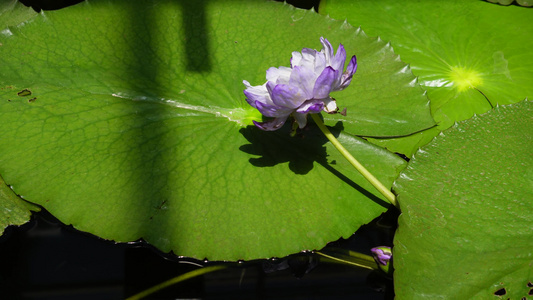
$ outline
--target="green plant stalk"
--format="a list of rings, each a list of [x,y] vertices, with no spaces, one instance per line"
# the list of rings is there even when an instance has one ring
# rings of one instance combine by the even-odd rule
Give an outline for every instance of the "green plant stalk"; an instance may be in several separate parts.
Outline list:
[[[379,269],[375,261],[371,256],[360,253],[354,252],[350,253],[350,260],[330,255],[324,253],[319,251],[314,252],[319,255],[334,261],[339,262],[344,264],[356,266],[372,270],[377,270]]]
[[[170,279],[152,287],[139,293],[127,298],[126,300],[136,300],[141,299],[158,291],[183,281],[208,273],[222,269],[227,268],[222,265],[216,265],[212,266],[200,268]]]
[[[388,189],[374,176],[345,149],[342,145],[329,130],[325,125],[320,118],[319,114],[311,114],[311,116],[320,129],[328,139],[335,147],[350,163],[358,172],[374,186],[390,203],[397,207],[398,205],[396,200],[396,196]]]

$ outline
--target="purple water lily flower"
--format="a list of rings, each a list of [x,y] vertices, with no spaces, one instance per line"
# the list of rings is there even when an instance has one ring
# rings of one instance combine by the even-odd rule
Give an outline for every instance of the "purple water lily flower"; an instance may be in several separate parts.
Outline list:
[[[342,44],[340,44],[335,55],[332,46],[327,39],[320,37],[323,47],[322,51],[307,48],[303,48],[301,52],[292,52],[291,67],[269,68],[266,73],[267,82],[259,86],[251,86],[247,80],[242,80],[246,87],[244,93],[249,104],[260,111],[264,116],[274,118],[266,122],[253,122],[256,126],[263,130],[272,131],[281,128],[291,114],[301,128],[306,126],[308,113],[319,113],[323,110],[331,114],[338,110],[335,100],[330,97],[331,92],[342,90],[349,85],[357,68],[356,55],[352,56],[347,69],[343,73],[346,56],[346,52]]]
[[[388,265],[388,264],[392,257],[392,252],[390,247],[384,246],[379,246],[381,247],[376,247],[371,249],[372,254],[376,262],[384,266]]]

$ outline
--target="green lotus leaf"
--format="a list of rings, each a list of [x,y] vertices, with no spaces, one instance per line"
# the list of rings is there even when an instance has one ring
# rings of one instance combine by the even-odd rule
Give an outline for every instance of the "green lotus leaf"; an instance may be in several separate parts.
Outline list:
[[[129,241],[142,238],[164,251],[172,251],[178,255],[219,260],[251,259],[285,255],[306,249],[322,248],[329,241],[347,236],[388,208],[387,203],[344,159],[312,124],[291,139],[288,126],[276,132],[263,132],[251,125],[253,120],[261,120],[261,115],[245,102],[243,78],[256,86],[265,82],[265,71],[272,66],[288,65],[291,53],[304,47],[320,48],[320,36],[327,37],[334,46],[342,42],[350,56],[357,54],[359,67],[351,87],[336,95],[339,105],[348,108],[347,116],[326,116],[326,122],[350,151],[388,187],[406,163],[390,152],[343,131],[345,127],[358,127],[361,133],[372,135],[406,135],[434,125],[427,99],[407,67],[385,42],[367,36],[347,24],[283,4],[259,1],[175,1],[120,1],[94,0],[56,11],[43,12],[14,27],[10,21],[0,36],[0,118],[4,121],[0,143],[0,173],[19,195],[44,207],[64,223],[107,239]]]
[[[394,184],[402,212],[394,241],[395,293],[398,299],[502,299],[527,299],[531,294],[533,279],[533,162],[531,150],[533,146],[533,103],[528,100],[519,103],[497,107],[489,112],[458,123],[438,136],[429,144],[418,151]]]
[[[428,92],[432,113],[441,130],[450,127],[453,123],[487,111],[497,104],[507,104],[517,102],[533,95],[533,40],[530,35],[533,30],[533,10],[517,6],[499,6],[484,1],[470,0],[426,1],[354,1],[328,0],[321,3],[320,12],[335,19],[346,20],[354,26],[360,26],[370,36],[377,36],[386,41],[390,41],[395,52],[400,54],[401,60],[409,64],[419,83]],[[372,141],[404,154],[410,150],[429,142],[439,131],[433,130],[405,138],[397,138],[391,141],[384,139]]]

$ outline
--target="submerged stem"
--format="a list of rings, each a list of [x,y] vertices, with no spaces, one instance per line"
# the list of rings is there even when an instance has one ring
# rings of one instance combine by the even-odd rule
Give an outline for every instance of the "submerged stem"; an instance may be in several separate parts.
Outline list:
[[[227,268],[222,265],[214,265],[216,266],[211,266],[200,268],[170,279],[139,293],[132,296],[125,300],[136,300],[144,298],[152,294],[170,286],[192,278],[199,276],[222,269]]]
[[[372,256],[367,255],[360,253],[354,252],[352,253],[352,257],[350,257],[350,260],[345,259],[324,253],[320,251],[315,251],[315,253],[322,256],[332,260],[335,261],[350,265],[354,265],[360,267],[372,270],[377,270],[379,269],[375,261]]]
[[[312,118],[324,134],[328,139],[335,147],[360,173],[366,179],[392,204],[397,207],[398,207],[395,195],[388,189],[374,176],[362,165],[348,152],[329,130],[322,121],[319,116],[319,114],[311,114]]]

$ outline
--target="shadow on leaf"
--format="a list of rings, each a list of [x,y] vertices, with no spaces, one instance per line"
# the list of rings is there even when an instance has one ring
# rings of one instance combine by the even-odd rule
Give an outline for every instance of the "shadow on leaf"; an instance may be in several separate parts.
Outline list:
[[[249,154],[259,156],[256,158],[250,158],[248,162],[257,167],[271,167],[281,164],[287,163],[290,170],[296,174],[301,175],[306,175],[314,168],[314,161],[362,194],[383,207],[390,207],[389,203],[377,197],[343,174],[335,168],[336,161],[332,160],[328,162],[328,157],[327,150],[325,146],[328,140],[315,124],[311,123],[304,128],[298,131],[294,137],[290,137],[291,124],[286,124],[280,129],[276,131],[264,131],[254,126],[250,126],[240,129],[240,133],[245,137],[250,144],[246,144],[239,147],[239,150]],[[342,123],[338,122],[335,126],[328,129],[337,137],[343,129]]]
[[[289,163],[289,167],[295,174],[304,175],[312,170],[314,161],[321,163],[327,163],[325,143],[328,141],[315,126],[308,126],[300,131],[293,137],[290,136],[291,124],[285,124],[282,128],[276,131],[264,131],[254,126],[249,126],[240,130],[240,132],[250,143],[240,147],[240,150],[246,153],[261,156],[257,158],[250,158],[250,163],[257,167],[272,167],[281,163]]]

